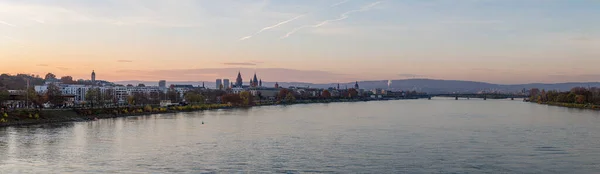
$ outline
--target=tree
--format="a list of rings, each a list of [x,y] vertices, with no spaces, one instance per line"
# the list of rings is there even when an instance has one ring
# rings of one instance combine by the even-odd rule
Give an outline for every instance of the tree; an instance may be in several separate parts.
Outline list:
[[[60,81],[62,82],[60,83],[67,84],[74,84],[76,83],[71,76],[63,76],[64,77],[61,77]]]
[[[29,81],[29,86],[31,87],[36,85],[40,85],[44,84],[44,79],[40,78],[37,76],[25,74],[18,74],[14,76],[7,74],[1,74],[0,77],[0,87],[4,87],[8,90],[26,90],[27,86],[27,82]]]
[[[129,105],[135,105],[135,100],[134,96],[130,95],[132,96],[128,96],[127,99],[127,101]]]
[[[576,95],[576,100],[575,98],[576,103],[582,104],[586,102],[586,97],[583,95]]]
[[[92,109],[93,108],[95,104],[100,104],[101,100],[101,96],[100,89],[98,88],[91,88],[87,90],[85,97],[86,101],[88,101],[91,105]]]
[[[560,94],[556,91],[552,90],[550,92],[549,90],[546,94],[546,100],[552,102],[556,102],[557,96]]]
[[[186,101],[186,102],[198,104],[203,104],[205,99],[201,94],[194,92],[190,92],[192,91],[185,93],[184,97]]]
[[[530,91],[530,101],[537,101],[538,96],[540,91],[538,88],[532,88]]]
[[[289,93],[290,93],[292,92],[287,89],[284,88],[280,90],[278,96],[277,94],[277,99],[280,101],[285,99]]]
[[[139,85],[138,83],[138,87],[145,87],[145,84],[140,83]]]
[[[106,89],[104,93],[103,92],[102,97],[103,103],[109,104],[110,105],[116,103],[117,101],[115,97],[115,90],[113,89]]]
[[[4,103],[5,102],[8,100],[9,100],[10,96],[10,94],[7,89],[3,88],[0,88],[0,105],[1,107]]]
[[[54,84],[49,84],[47,88],[47,90],[44,97],[45,97],[45,99],[53,105],[55,106],[59,106],[63,104],[64,104],[64,97],[62,96],[62,92],[58,86]],[[33,97],[31,101],[35,101],[37,99],[33,99]]]
[[[285,101],[288,103],[292,103],[296,101],[296,100],[295,96],[291,93],[288,93],[285,98]]]
[[[150,103],[153,104],[158,104],[160,103],[161,93],[163,92],[157,91],[153,91],[149,93],[149,98],[148,98]]]
[[[555,98],[554,102],[559,102],[563,103],[568,102],[568,98],[567,95],[569,94],[563,93],[559,93],[557,97]]]
[[[569,103],[574,103],[576,99],[576,94],[572,93],[569,93],[567,96],[566,102]]]
[[[146,93],[142,92],[135,92],[134,94],[133,92],[133,97],[135,102],[133,102],[137,105],[141,105],[148,104],[149,100],[148,99],[148,95],[147,97]]]
[[[543,88],[540,95],[541,95],[541,102],[547,102],[547,97],[546,92]]]
[[[167,92],[167,99],[172,101],[173,102],[179,102],[180,100],[180,95],[178,91],[177,93],[177,91],[173,89],[169,89]]]
[[[48,73],[46,74],[44,79],[47,80],[52,79],[56,79],[56,76],[55,75],[51,73]]]
[[[243,102],[242,97],[241,99],[240,95],[232,94],[226,94],[221,97],[223,103],[228,103],[234,105],[241,105]]]
[[[324,92],[323,90],[321,96],[324,98],[331,98],[331,94],[328,90],[324,90]]]
[[[244,91],[239,94],[239,95],[242,100],[242,104],[245,106],[251,106],[253,103],[253,97],[251,93],[247,91]]]

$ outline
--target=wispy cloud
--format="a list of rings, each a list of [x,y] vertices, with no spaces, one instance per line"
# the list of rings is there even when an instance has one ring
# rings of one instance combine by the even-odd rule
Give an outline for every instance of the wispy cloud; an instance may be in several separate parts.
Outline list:
[[[354,13],[361,12],[369,10],[377,5],[381,3],[381,1],[377,1],[377,2],[372,3],[362,7],[360,9],[356,10],[347,11],[347,12],[341,14],[339,18],[333,19],[323,21],[315,25],[306,25],[298,27],[289,32],[284,36],[283,36],[279,39],[284,39],[290,36],[296,32],[302,29],[307,28],[317,28],[327,24],[331,22],[340,21],[348,18],[350,14]]]
[[[241,42],[241,40],[245,40],[250,38],[254,36],[255,35],[262,33],[264,31],[272,29],[287,23],[291,22],[300,18],[306,15],[307,14],[302,14],[290,19],[283,21],[271,26],[266,27],[260,30],[252,35],[246,36],[239,39]]]
[[[134,61],[130,60],[117,60],[117,62],[124,63],[130,63]]]
[[[16,25],[3,21],[0,21],[0,24],[2,24],[12,27],[16,27]]]
[[[331,5],[331,7],[335,7],[346,3],[350,1],[348,0],[343,0],[345,1],[341,1],[335,4]]]
[[[231,65],[246,66],[253,66],[257,65],[257,63],[247,62],[229,62],[227,63],[222,63],[225,65]]]
[[[39,64],[36,66],[45,67],[50,66],[47,64]]]
[[[206,80],[213,79],[217,77],[235,79],[238,71],[241,71],[243,77],[248,77],[255,72],[264,81],[294,82],[305,82],[328,83],[334,81],[351,81],[356,80],[354,76],[346,74],[341,74],[333,72],[323,71],[303,70],[279,68],[253,68],[248,67],[244,68],[224,68],[202,69],[180,69],[158,70],[133,70],[129,69],[125,70],[120,70],[116,71],[123,76],[140,80],[153,80],[157,78],[172,80],[181,80],[198,79],[199,74],[210,74],[210,77],[203,77],[199,80]]]

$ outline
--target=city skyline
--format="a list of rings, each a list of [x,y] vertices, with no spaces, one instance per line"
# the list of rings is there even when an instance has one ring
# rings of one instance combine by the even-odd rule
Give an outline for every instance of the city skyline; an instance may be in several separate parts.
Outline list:
[[[488,0],[470,1],[390,1],[349,0],[345,1],[161,1],[157,0],[139,1],[94,0],[76,1],[59,0],[51,2],[6,0],[0,3],[0,56],[2,73],[44,74],[51,72],[59,76],[70,75],[77,79],[87,79],[91,70],[95,70],[99,80],[117,81],[136,80],[153,81],[161,79],[169,81],[213,81],[218,78],[234,79],[236,71],[242,71],[244,80],[257,71],[265,81],[327,83],[416,78],[479,81],[504,84],[543,82],[594,82],[600,80],[600,70],[595,67],[600,61],[600,29],[600,24],[593,22],[600,14],[594,11],[600,8],[600,2],[582,0],[568,1],[511,1]],[[210,9],[230,9],[218,11]]]

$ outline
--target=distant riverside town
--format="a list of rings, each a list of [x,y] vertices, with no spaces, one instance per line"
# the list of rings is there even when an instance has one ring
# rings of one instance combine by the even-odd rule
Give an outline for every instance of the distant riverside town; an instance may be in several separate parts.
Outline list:
[[[228,79],[216,79],[214,88],[207,87],[203,83],[200,87],[186,84],[172,84],[168,86],[166,80],[160,80],[157,86],[147,86],[143,84],[137,84],[121,85],[97,79],[96,72],[92,71],[90,79],[74,81],[72,77],[66,76],[59,79],[54,74],[49,73],[43,78],[20,74],[23,78],[8,83],[22,83],[24,78],[27,84],[26,90],[20,89],[13,84],[6,84],[2,86],[8,86],[7,97],[0,97],[0,104],[9,108],[54,108],[77,107],[107,107],[131,105],[155,105],[166,106],[183,103],[212,103],[216,104],[238,102],[237,98],[241,95],[242,102],[248,104],[250,99],[254,102],[289,102],[297,100],[328,99],[391,99],[412,98],[425,94],[414,91],[392,91],[384,89],[377,89],[367,90],[361,89],[358,81],[350,88],[346,87],[342,89],[339,84],[325,89],[321,88],[299,87],[281,87],[277,82],[272,86],[263,86],[263,82],[256,74],[245,84],[241,73],[237,72],[237,77],[233,83]],[[11,85],[18,89],[10,89]]]

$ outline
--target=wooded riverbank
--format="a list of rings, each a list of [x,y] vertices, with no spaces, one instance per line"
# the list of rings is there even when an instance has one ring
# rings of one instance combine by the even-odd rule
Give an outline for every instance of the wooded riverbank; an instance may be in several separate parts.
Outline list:
[[[143,106],[111,107],[113,108],[82,108],[51,110],[17,110],[1,113],[0,118],[0,127],[17,126],[54,123],[66,122],[89,121],[99,119],[146,115],[153,114],[189,112],[209,110],[226,109],[245,108],[265,106],[302,104],[319,103],[355,102],[373,101],[372,100],[356,99],[331,99],[329,100],[299,100],[292,103],[278,102],[257,102],[251,106],[224,104],[192,104],[184,106],[157,107],[153,107],[149,105]]]

